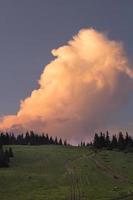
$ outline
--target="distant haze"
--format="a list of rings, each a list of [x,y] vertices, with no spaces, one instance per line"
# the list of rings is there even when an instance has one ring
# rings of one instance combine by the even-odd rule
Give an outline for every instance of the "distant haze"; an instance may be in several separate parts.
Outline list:
[[[91,28],[89,29],[83,29],[69,41],[66,45],[62,46],[57,49],[53,49],[52,54],[56,57],[49,64],[45,66],[39,81],[39,89],[33,90],[31,96],[22,101],[20,105],[20,108],[16,115],[11,115],[3,117],[0,124],[0,129],[7,129],[16,130],[31,129],[33,130],[47,132],[51,135],[55,135],[64,137],[70,140],[75,140],[84,139],[91,136],[94,131],[98,129],[105,128],[106,124],[110,124],[110,119],[127,103],[129,96],[133,90],[133,72],[124,51],[122,44],[118,42],[109,39],[105,34]]]

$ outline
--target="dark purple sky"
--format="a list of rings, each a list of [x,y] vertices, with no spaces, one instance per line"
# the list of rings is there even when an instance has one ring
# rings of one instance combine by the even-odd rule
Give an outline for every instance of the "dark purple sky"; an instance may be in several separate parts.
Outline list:
[[[0,115],[7,114],[14,114],[18,109],[20,100],[30,95],[32,90],[37,87],[37,81],[43,69],[43,66],[47,64],[51,59],[51,50],[65,43],[82,28],[92,27],[108,33],[109,37],[114,39],[123,41],[127,52],[131,60],[133,60],[133,1],[131,0],[76,0],[5,0],[1,0],[0,3]],[[133,117],[133,98],[127,107],[123,109],[121,116],[121,120],[130,119]]]

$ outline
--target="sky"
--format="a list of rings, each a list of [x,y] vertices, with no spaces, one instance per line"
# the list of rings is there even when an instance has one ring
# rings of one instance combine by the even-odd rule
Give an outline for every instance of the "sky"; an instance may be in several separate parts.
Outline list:
[[[129,60],[133,61],[133,41],[132,37],[133,33],[132,16],[132,12],[133,2],[130,0],[119,0],[115,1],[107,0],[67,0],[69,1],[61,0],[25,0],[21,1],[15,0],[1,0],[0,3],[0,116],[8,115],[12,115],[18,112],[20,105],[20,101],[30,96],[33,90],[39,88],[38,81],[46,65],[54,59],[54,57],[51,53],[51,49],[58,49],[58,47],[65,45],[73,36],[77,34],[80,29],[87,28],[92,28],[103,33],[107,34],[110,40],[122,41]],[[122,106],[118,113],[113,117],[111,117],[111,124],[117,124],[118,127],[125,123],[126,129],[128,125],[132,126],[133,116],[133,95],[131,95],[126,105]]]

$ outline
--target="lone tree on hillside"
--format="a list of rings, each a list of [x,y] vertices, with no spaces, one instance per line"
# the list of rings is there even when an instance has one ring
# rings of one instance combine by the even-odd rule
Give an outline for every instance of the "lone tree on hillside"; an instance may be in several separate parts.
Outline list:
[[[0,168],[5,167],[9,167],[10,157],[14,156],[13,155],[12,149],[10,147],[10,150],[7,150],[7,148],[4,152],[3,147],[4,146],[0,145]]]

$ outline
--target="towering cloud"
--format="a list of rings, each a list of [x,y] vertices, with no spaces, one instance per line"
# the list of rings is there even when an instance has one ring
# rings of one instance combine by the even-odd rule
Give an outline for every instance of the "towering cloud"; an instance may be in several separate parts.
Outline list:
[[[26,129],[34,129],[40,131],[44,131],[54,135],[60,135],[70,139],[84,138],[94,131],[95,129],[99,129],[109,122],[110,119],[120,107],[124,105],[127,100],[129,94],[133,89],[133,72],[123,50],[122,44],[108,39],[106,35],[93,29],[83,29],[75,36],[73,38],[68,44],[57,49],[52,50],[52,54],[57,58],[45,67],[39,81],[39,89],[32,91],[31,96],[22,101],[21,100],[20,108],[17,114],[6,116],[1,119],[0,129],[8,129],[6,128],[17,129],[20,127]]]

